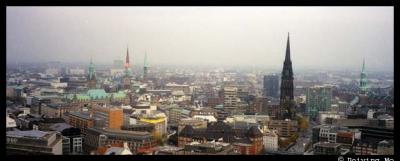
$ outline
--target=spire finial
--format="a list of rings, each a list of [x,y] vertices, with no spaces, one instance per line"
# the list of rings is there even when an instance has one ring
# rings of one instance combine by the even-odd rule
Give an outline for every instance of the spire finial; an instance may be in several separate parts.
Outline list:
[[[145,49],[145,53],[144,62],[144,66],[147,67],[147,49]]]
[[[362,72],[366,71],[365,70],[365,58],[363,58],[363,61]]]
[[[290,42],[289,33],[288,31],[287,45],[285,59],[285,61],[290,61]]]

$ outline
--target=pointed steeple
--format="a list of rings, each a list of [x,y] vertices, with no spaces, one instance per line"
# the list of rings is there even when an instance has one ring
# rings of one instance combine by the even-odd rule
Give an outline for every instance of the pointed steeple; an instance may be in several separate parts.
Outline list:
[[[147,65],[147,50],[145,50],[144,64],[144,67],[147,67],[148,63]]]
[[[290,62],[291,61],[290,56],[290,40],[289,33],[288,31],[287,43],[286,54],[285,58],[285,62],[288,61]]]
[[[283,119],[287,118],[292,119],[295,117],[294,100],[294,96],[293,91],[294,87],[293,82],[293,76],[292,63],[290,57],[290,41],[289,32],[288,34],[287,43],[285,59],[283,64],[283,68],[281,76],[280,99],[280,104],[281,108],[279,112],[278,119]]]
[[[365,70],[365,59],[364,57],[363,62],[362,69],[360,75],[360,94],[366,94],[368,92],[367,81]]]
[[[129,68],[129,49],[127,46],[126,60],[125,64],[127,69],[128,66]]]
[[[365,71],[365,58],[363,58],[363,60],[362,73],[366,72]]]
[[[92,56],[90,59],[89,70],[88,68],[89,76],[89,80],[90,80],[94,79],[92,78],[95,77],[95,72],[94,65],[92,60]]]

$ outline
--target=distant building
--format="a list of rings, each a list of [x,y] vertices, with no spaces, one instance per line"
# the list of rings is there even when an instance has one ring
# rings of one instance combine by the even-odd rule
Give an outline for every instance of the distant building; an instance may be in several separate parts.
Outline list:
[[[353,146],[353,151],[355,154],[356,155],[370,155],[377,154],[378,144],[378,142],[364,141],[360,140],[356,142],[355,143]]]
[[[265,114],[266,114],[265,112],[268,105],[268,99],[265,97],[255,97],[254,100],[250,101],[249,104],[249,108],[248,112],[252,113]]]
[[[317,117],[319,111],[326,111],[330,110],[331,106],[331,100],[332,94],[331,87],[329,86],[315,86],[307,89],[307,97],[306,95],[307,103],[307,111],[311,118],[314,119]]]
[[[102,104],[109,104],[112,102],[118,102],[126,104],[128,104],[130,100],[130,99],[127,92],[121,91],[110,93],[106,93],[105,89],[90,89],[85,93],[71,94],[67,94],[62,98],[64,99],[68,102],[80,104],[81,106],[85,105],[101,103]]]
[[[147,81],[148,75],[148,70],[149,68],[147,60],[147,52],[145,52],[144,62],[143,69],[143,81]]]
[[[278,98],[279,86],[279,76],[277,75],[265,75],[263,79],[263,91],[264,96],[272,97],[277,98]]]
[[[393,140],[383,140],[378,143],[377,152],[378,155],[394,155],[394,147]]]
[[[268,128],[272,130],[276,130],[279,136],[282,137],[289,137],[298,132],[298,122],[294,120],[270,120],[269,123]]]
[[[235,87],[231,87],[227,86],[223,88],[224,104],[224,109],[236,109],[238,106],[239,101],[238,94],[238,89]]]
[[[46,70],[46,74],[50,75],[54,75],[55,76],[60,75],[60,70],[56,68],[49,68],[47,69]]]
[[[116,69],[123,69],[124,68],[124,64],[123,60],[114,60],[113,63],[113,68]]]
[[[277,133],[277,131],[273,130],[270,131],[264,134],[263,139],[264,150],[267,151],[277,151],[279,147],[278,143],[279,137]]]
[[[350,150],[346,150],[342,149],[341,144],[337,143],[326,143],[320,142],[313,145],[314,147],[314,155],[344,155],[350,152]]]
[[[80,132],[80,129],[72,127],[71,125],[64,123],[56,123],[48,127],[48,130],[55,131],[56,131],[62,134],[63,138],[63,155],[78,154],[82,154],[83,151],[82,146],[83,139]]]
[[[121,129],[121,127],[123,124],[123,112],[122,108],[114,107],[106,107],[96,106],[92,108],[93,112],[93,116],[102,120],[104,120],[104,126],[111,129]]]
[[[191,94],[190,93],[190,87],[189,85],[181,84],[171,83],[167,83],[165,86],[165,90],[178,91],[183,91],[185,95]]]
[[[85,74],[85,70],[84,69],[76,68],[74,69],[69,69],[69,74],[72,75],[84,75]]]
[[[11,119],[7,113],[6,118],[6,127],[7,129],[11,129],[17,127],[16,121],[12,118]]]
[[[96,78],[96,74],[95,70],[94,65],[92,62],[92,61],[91,59],[90,64],[88,70],[87,83],[87,87],[90,89],[92,89],[96,88],[97,83]]]
[[[154,131],[152,135],[157,139],[160,139],[166,137],[167,131],[167,118],[164,113],[160,115],[142,115],[140,118],[140,122],[148,123],[154,125]]]
[[[63,155],[62,146],[62,136],[55,132],[33,131],[8,131],[6,135],[7,142],[6,145],[7,155]]]
[[[168,110],[170,111],[169,112],[168,116],[169,118],[168,120],[170,124],[177,124],[181,119],[181,110],[183,109],[177,108],[172,108]]]
[[[94,119],[93,119],[91,114],[82,112],[71,112],[69,115],[69,124],[72,125],[72,126],[80,129],[82,134],[86,135],[86,131],[89,127],[90,128],[94,127]]]
[[[227,143],[216,142],[214,141],[215,142],[211,142],[203,143],[193,142],[189,144],[185,145],[183,153],[183,155],[227,155],[231,154],[234,150],[233,146],[231,144]]]
[[[215,141],[229,143],[233,144],[235,149],[242,154],[248,155],[255,154],[259,154],[263,148],[262,142],[262,134],[260,130],[255,126],[253,126],[247,129],[234,129],[230,126],[222,122],[215,122],[217,123],[212,123],[205,129],[194,129],[192,126],[188,125],[183,128],[178,135],[178,146],[182,147],[195,141],[201,143],[205,143],[209,141]]]
[[[193,127],[195,129],[203,129],[207,128],[207,121],[203,119],[195,119],[191,118],[187,118],[185,119],[181,119],[178,124],[178,132],[182,132],[181,131],[185,126],[189,125]]]
[[[128,146],[127,142],[124,142],[122,146],[116,145],[118,146],[109,146],[99,147],[97,151],[97,154],[102,155],[133,155],[131,151]]]
[[[122,144],[126,141],[129,148],[132,152],[134,154],[136,154],[140,148],[150,149],[156,146],[156,143],[151,134],[147,132],[130,131],[122,130],[115,130],[103,128],[89,128],[85,137],[84,147],[86,147],[87,152],[93,151],[94,150],[96,151],[99,147],[103,147],[109,145],[118,144]]]
[[[344,113],[333,112],[331,111],[319,111],[318,114],[317,121],[318,119],[319,124],[330,124],[332,123],[328,123],[327,120],[327,119],[331,118],[329,119],[338,119],[343,118],[345,117]]]
[[[199,108],[191,110],[189,115],[191,116],[189,117],[192,117],[196,115],[203,116],[212,116],[217,117],[218,115],[218,113],[219,111],[213,108],[207,107],[201,107],[203,108]]]
[[[313,143],[320,142],[339,143],[348,145],[352,145],[356,139],[356,134],[357,130],[351,130],[345,127],[340,127],[329,125],[318,125],[320,126],[313,127],[312,134],[312,141]]]

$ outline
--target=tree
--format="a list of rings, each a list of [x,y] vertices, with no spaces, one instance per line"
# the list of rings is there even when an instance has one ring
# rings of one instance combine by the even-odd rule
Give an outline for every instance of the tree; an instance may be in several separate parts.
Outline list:
[[[308,129],[309,125],[309,122],[306,117],[300,117],[297,119],[300,131],[306,131],[304,130]]]

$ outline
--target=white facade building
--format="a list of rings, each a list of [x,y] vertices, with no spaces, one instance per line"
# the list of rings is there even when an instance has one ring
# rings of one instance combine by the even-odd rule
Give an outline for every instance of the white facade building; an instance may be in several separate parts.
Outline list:
[[[277,132],[276,130],[272,130],[267,132],[266,132],[264,136],[263,137],[263,143],[265,151],[277,151],[279,147],[278,142],[279,136],[278,138]]]

